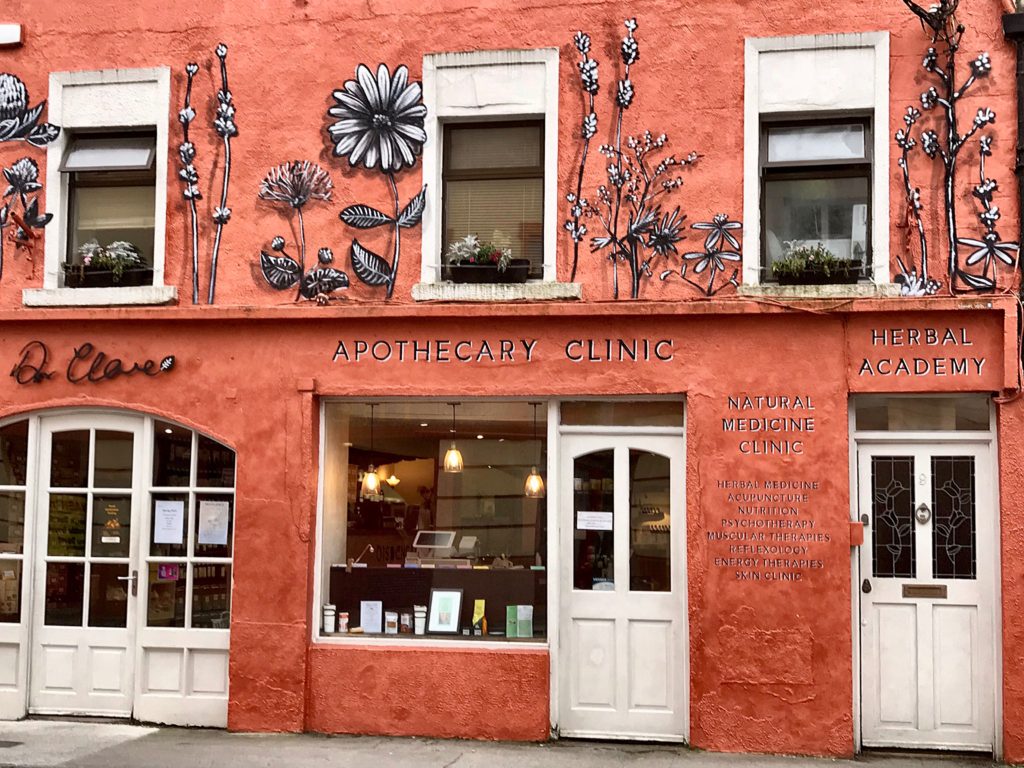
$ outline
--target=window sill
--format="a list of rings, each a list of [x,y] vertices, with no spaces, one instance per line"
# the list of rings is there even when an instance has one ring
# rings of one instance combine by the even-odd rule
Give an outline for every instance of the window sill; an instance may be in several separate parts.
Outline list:
[[[499,650],[511,650],[527,652],[547,651],[549,647],[547,638],[524,638],[508,640],[491,639],[478,637],[453,636],[449,639],[428,636],[411,638],[398,635],[324,634],[322,632],[314,637],[314,644],[322,646],[348,647],[357,646],[383,648],[421,649],[432,652],[445,649],[465,650],[469,649],[490,651]]]
[[[784,286],[773,283],[740,286],[738,294],[742,296],[778,299],[836,299],[859,298],[879,298],[900,296],[900,285],[893,283],[876,284],[867,282],[852,284],[803,285]]]
[[[582,298],[582,285],[577,283],[571,283],[538,281],[519,284],[458,284],[450,282],[424,283],[415,284],[412,289],[412,297],[414,301],[503,302],[510,301],[547,301],[578,300]]]
[[[23,304],[28,307],[82,307],[144,305],[164,305],[177,301],[177,286],[138,286],[116,288],[79,288],[27,289],[23,290]]]

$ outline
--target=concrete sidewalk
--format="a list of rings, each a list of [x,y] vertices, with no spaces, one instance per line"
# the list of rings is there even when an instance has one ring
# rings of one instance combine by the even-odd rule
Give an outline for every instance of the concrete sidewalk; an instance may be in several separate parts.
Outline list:
[[[251,735],[204,729],[161,728],[123,724],[54,720],[31,720],[0,723],[0,767],[37,768],[67,767],[80,768],[272,768],[299,768],[333,766],[340,768],[540,768],[616,768],[620,766],[704,768],[788,768],[848,766],[863,768],[953,768],[959,766],[986,768],[992,761],[957,757],[869,755],[854,761],[713,754],[669,746],[560,741],[541,745],[369,737],[328,737],[313,735]]]

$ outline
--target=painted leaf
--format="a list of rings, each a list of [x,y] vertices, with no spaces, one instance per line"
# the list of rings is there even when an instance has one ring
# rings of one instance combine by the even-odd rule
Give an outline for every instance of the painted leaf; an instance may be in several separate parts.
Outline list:
[[[261,250],[260,261],[261,269],[264,277],[271,286],[277,290],[285,290],[295,285],[301,277],[301,267],[296,261],[288,257],[273,256]]]
[[[161,360],[160,365],[160,370],[165,372],[170,370],[174,367],[175,361],[175,356],[167,356]]]
[[[972,274],[962,271],[958,271],[957,276],[968,286],[973,290],[982,291],[991,290],[995,288],[994,281],[986,277]]]
[[[331,267],[310,270],[302,279],[299,294],[308,299],[314,299],[318,296],[328,294],[340,289],[349,287],[349,279],[346,273]]]
[[[366,249],[354,240],[351,251],[353,267],[357,277],[365,284],[373,286],[387,285],[391,283],[390,265],[380,256]]]
[[[60,128],[48,123],[43,123],[33,128],[27,137],[27,141],[31,144],[38,147],[42,147],[52,142],[59,136]]]
[[[361,204],[356,204],[346,208],[339,214],[339,218],[347,225],[361,229],[370,229],[386,224],[393,223],[393,219],[381,212],[369,206]]]
[[[398,222],[399,226],[407,228],[413,227],[421,221],[425,206],[425,197],[427,188],[425,185],[422,190],[415,196],[403,210],[398,218]]]

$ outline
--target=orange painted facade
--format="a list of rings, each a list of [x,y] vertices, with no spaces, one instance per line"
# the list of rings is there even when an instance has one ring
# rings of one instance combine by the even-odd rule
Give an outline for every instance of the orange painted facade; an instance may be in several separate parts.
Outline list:
[[[177,301],[155,307],[26,307],[21,290],[43,287],[43,238],[57,236],[49,224],[31,250],[8,246],[0,287],[0,362],[7,373],[34,339],[48,346],[47,379],[29,384],[0,378],[0,419],[58,409],[116,409],[155,415],[203,431],[238,453],[228,728],[245,731],[300,731],[545,741],[558,717],[551,695],[554,647],[479,649],[323,643],[315,639],[319,617],[314,603],[321,405],[332,398],[553,399],[673,395],[685,400],[688,644],[690,745],[707,750],[849,756],[858,749],[851,563],[851,396],[878,394],[988,393],[996,398],[1001,637],[999,738],[1006,761],[1024,761],[1024,587],[1022,582],[1024,407],[1020,401],[1017,303],[1008,269],[995,291],[979,295],[764,298],[729,289],[709,299],[681,281],[646,279],[639,300],[612,301],[609,260],[580,248],[580,301],[496,303],[415,302],[411,292],[420,279],[420,230],[405,230],[394,298],[355,279],[347,252],[353,233],[338,220],[341,207],[359,201],[388,210],[387,186],[379,173],[355,171],[324,142],[332,93],[363,63],[405,63],[419,81],[425,53],[558,47],[558,216],[564,218],[561,195],[575,185],[581,103],[572,34],[588,27],[603,65],[603,95],[613,87],[621,17],[638,14],[642,56],[633,81],[642,100],[628,115],[628,131],[661,125],[677,153],[699,150],[702,159],[686,173],[680,201],[691,223],[743,207],[743,167],[744,39],[755,37],[889,31],[889,136],[922,89],[918,65],[928,40],[901,2],[712,4],[688,0],[663,8],[536,2],[342,4],[311,0],[274,6],[253,0],[207,4],[102,1],[33,3],[15,0],[0,9],[0,23],[23,24],[23,45],[0,49],[0,70],[21,77],[34,104],[46,97],[50,72],[172,66],[165,284],[177,287]],[[742,477],[814,480],[815,561],[798,581],[742,581],[717,562],[724,548],[709,536],[731,512],[720,482]],[[307,157],[331,173],[334,197],[305,211],[311,253],[327,245],[353,280],[343,299],[321,306],[269,288],[260,274],[259,253],[294,224],[256,195],[272,166]],[[193,98],[200,114],[192,128],[204,199],[199,231],[205,281],[214,229],[209,212],[219,196],[219,142],[209,129],[218,77],[213,47],[226,42],[239,135],[232,140],[231,218],[224,228],[215,305],[191,305],[191,238],[176,158],[186,61],[200,62]],[[1014,55],[1001,33],[997,0],[961,0],[969,50],[989,50],[994,73],[965,103],[966,115],[987,104],[999,114],[989,171],[1000,178],[1003,239],[1016,239]],[[532,359],[436,362],[337,358],[338,343],[386,341],[536,339]],[[814,431],[795,436],[801,449],[778,453],[723,425],[731,417],[772,418],[767,405],[736,414],[730,400],[781,395],[813,402]],[[175,355],[175,367],[164,375],[76,381],[92,360],[67,366],[85,342],[128,365]],[[890,272],[911,240],[894,144],[890,144]],[[636,362],[604,359],[604,339],[666,341],[665,358]],[[0,144],[0,166],[30,155],[46,174],[45,151],[12,141]],[[572,242],[558,228],[557,280],[570,281]],[[913,160],[926,191],[938,190],[942,176],[919,155]],[[415,196],[422,182],[419,166],[397,176],[402,199]],[[956,201],[965,222],[975,216],[969,190]],[[593,162],[583,186],[601,184],[604,162]],[[924,212],[929,232],[939,232],[939,203]],[[686,251],[698,248],[704,233],[687,231]],[[963,161],[965,180],[978,172],[973,158]],[[388,235],[366,235],[384,253]]]

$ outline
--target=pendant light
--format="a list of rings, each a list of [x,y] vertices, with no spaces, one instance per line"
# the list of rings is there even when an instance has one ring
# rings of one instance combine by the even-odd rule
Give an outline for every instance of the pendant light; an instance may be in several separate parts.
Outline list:
[[[543,479],[539,473],[536,465],[534,465],[526,479],[524,491],[526,497],[531,498],[543,498],[545,495],[545,487]],[[537,440],[537,408],[540,403],[532,403],[534,412],[533,415],[533,438],[536,443]],[[541,453],[540,445],[538,443],[538,462],[540,461]]]
[[[455,403],[449,403],[452,408],[452,425],[451,429],[452,439],[451,445],[445,455],[444,459],[443,468],[446,473],[462,473],[464,465],[462,456],[456,445],[454,438],[456,432],[455,423]]]
[[[371,462],[368,469],[363,476],[361,491],[362,497],[379,495],[380,489],[380,479],[377,474],[375,466],[372,462],[372,458],[374,442],[374,412],[375,404],[370,404],[371,414],[370,433],[370,444]]]

